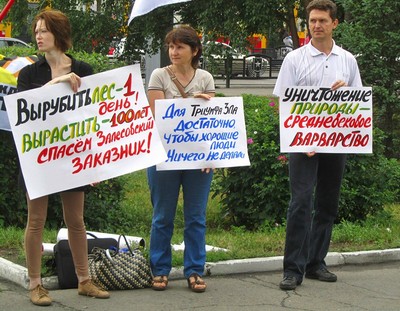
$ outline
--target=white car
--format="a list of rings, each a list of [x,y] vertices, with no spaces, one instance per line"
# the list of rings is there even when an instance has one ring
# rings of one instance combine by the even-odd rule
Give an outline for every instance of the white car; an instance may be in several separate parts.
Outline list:
[[[124,58],[124,52],[127,38],[123,37],[122,39],[118,40],[113,40],[110,46],[107,56],[110,60],[112,60]],[[145,51],[136,49],[135,51],[137,55],[139,55],[137,59],[135,59],[133,63],[136,64],[136,63],[140,63],[141,70],[142,76],[145,74]]]
[[[13,46],[18,47],[31,47],[29,44],[19,39],[8,37],[0,37],[0,48],[5,47],[9,47]]]

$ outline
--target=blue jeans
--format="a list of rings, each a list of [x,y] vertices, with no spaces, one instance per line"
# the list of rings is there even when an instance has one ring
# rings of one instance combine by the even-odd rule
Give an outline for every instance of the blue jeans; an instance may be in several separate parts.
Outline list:
[[[336,218],[338,209],[340,189],[346,161],[346,154],[326,154],[320,153],[310,157],[302,153],[292,153],[289,158],[289,170],[291,198],[287,214],[286,236],[284,256],[284,276],[295,276],[301,282],[305,272],[313,272],[326,266],[324,259],[328,252],[334,222]]]
[[[148,180],[153,208],[153,215],[150,242],[150,261],[152,272],[154,276],[169,275],[172,267],[171,239],[173,234],[174,222],[179,194],[182,185],[184,207],[183,205],[184,217],[184,242],[185,246],[184,255],[184,275],[187,279],[192,273],[203,274],[206,257],[205,243],[206,223],[206,209],[213,173],[203,173],[200,169],[194,170],[184,170],[156,171],[156,167],[154,166],[147,169]]]

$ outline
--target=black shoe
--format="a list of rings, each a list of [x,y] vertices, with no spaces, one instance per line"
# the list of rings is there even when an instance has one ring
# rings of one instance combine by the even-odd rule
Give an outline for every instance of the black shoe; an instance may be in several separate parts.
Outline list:
[[[306,278],[311,279],[315,279],[326,282],[336,282],[337,280],[337,276],[334,274],[330,272],[325,268],[321,268],[313,272],[307,272],[305,275]]]
[[[279,285],[280,289],[285,290],[292,290],[296,289],[297,285],[299,285],[302,283],[295,278],[297,277],[291,276],[285,276],[282,281],[281,281]]]

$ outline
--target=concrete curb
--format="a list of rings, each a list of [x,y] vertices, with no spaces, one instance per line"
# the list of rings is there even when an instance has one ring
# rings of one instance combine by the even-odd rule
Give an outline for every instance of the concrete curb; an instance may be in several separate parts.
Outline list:
[[[16,264],[1,257],[0,258],[0,277],[6,279],[15,283],[25,288],[27,288],[29,281],[26,268]]]
[[[205,272],[206,275],[224,275],[245,273],[269,272],[282,270],[282,266],[283,256],[278,256],[274,257],[267,257],[238,260],[231,260],[212,263],[206,263]],[[326,260],[327,266],[337,266],[350,264],[354,265],[380,263],[394,261],[400,261],[400,248],[393,249],[351,252],[344,253],[332,252],[328,253]],[[18,265],[0,257],[0,277],[13,282],[27,289],[29,282],[26,268],[22,266]],[[43,283],[44,287],[51,290],[59,288],[57,276],[43,278]],[[170,274],[170,279],[183,279],[183,268],[173,268]]]

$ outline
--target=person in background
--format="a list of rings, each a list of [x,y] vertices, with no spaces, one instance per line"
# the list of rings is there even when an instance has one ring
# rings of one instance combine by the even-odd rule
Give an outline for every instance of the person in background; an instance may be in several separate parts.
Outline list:
[[[76,60],[69,55],[64,53],[71,47],[71,28],[69,20],[62,12],[50,9],[40,12],[34,19],[32,28],[39,52],[44,54],[37,62],[23,68],[19,74],[17,89],[20,92],[48,85],[59,83],[68,83],[75,93],[81,85],[81,77],[90,75],[94,72],[89,64]],[[109,293],[101,289],[90,280],[88,269],[88,255],[86,231],[84,221],[84,187],[65,191],[61,193],[64,220],[68,229],[68,238],[70,246],[78,280],[78,294],[98,298],[109,298]],[[28,216],[24,242],[29,280],[30,299],[33,304],[41,306],[47,306],[53,303],[47,290],[42,286],[41,277],[42,236],[47,215],[48,203],[48,196],[33,199],[29,198],[23,177],[21,172],[19,177],[21,186],[26,195],[27,200]]]
[[[211,169],[206,169],[157,171],[155,165],[147,170],[148,180],[153,208],[153,213],[150,244],[150,261],[152,272],[154,277],[152,286],[153,290],[165,290],[168,283],[168,278],[172,265],[171,242],[174,226],[174,221],[180,189],[182,185],[184,205],[184,242],[185,246],[184,255],[184,274],[188,282],[188,287],[195,292],[205,292],[206,284],[202,278],[206,256],[205,244],[206,221],[206,209],[213,173]],[[171,74],[175,76],[178,83],[188,97],[202,98],[206,100],[214,96],[215,92],[214,80],[211,74],[204,70],[197,68],[202,51],[202,46],[199,38],[195,30],[189,26],[181,26],[175,28],[166,35],[165,41],[171,63],[171,66],[155,69],[151,75],[148,88],[148,99],[154,116],[158,113],[155,101],[159,99],[169,99],[182,97],[181,92],[171,78]]]
[[[284,45],[291,47],[293,47],[293,40],[291,36],[289,35],[287,35],[287,36],[283,38],[283,41]]]
[[[337,276],[329,271],[324,260],[328,252],[333,225],[338,211],[340,189],[346,161],[346,154],[331,154],[310,152],[305,154],[301,153],[291,153],[289,157],[289,173],[291,197],[287,214],[286,238],[283,264],[284,272],[284,277],[279,285],[282,290],[292,290],[302,283],[304,277],[329,282],[337,281]],[[312,38],[309,43],[287,54],[282,64],[273,93],[278,96],[282,95],[287,87],[300,86],[307,86],[326,87],[334,90],[344,86],[357,87],[363,87],[356,59],[353,55],[336,45],[332,37],[334,30],[338,25],[336,4],[329,0],[312,0],[307,7],[308,21]]]

